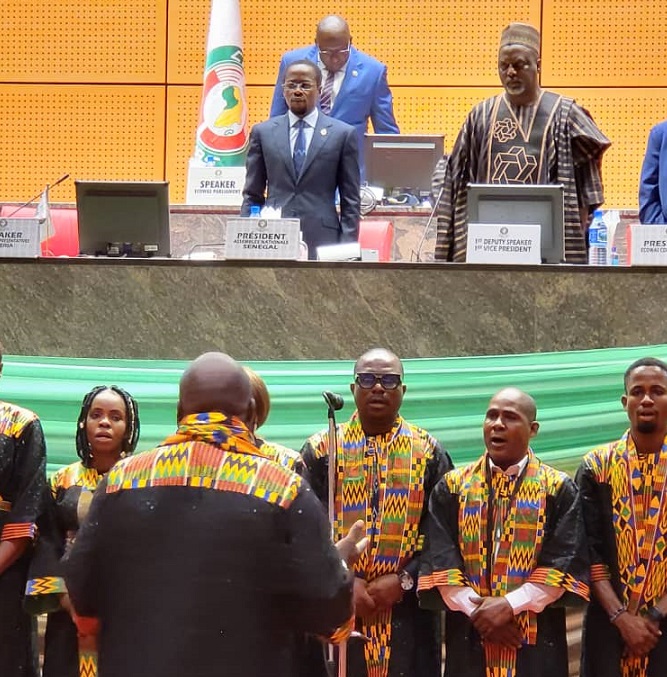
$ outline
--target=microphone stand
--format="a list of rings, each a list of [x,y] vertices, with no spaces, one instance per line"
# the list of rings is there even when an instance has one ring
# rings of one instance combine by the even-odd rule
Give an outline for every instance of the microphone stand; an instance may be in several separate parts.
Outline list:
[[[45,188],[40,191],[33,197],[29,200],[18,207],[6,218],[10,218],[22,209],[30,205],[43,194],[45,190],[48,191],[61,183],[71,176],[67,173],[60,177],[55,183],[51,184],[46,184]]]
[[[426,224],[416,252],[413,249],[413,254],[415,254],[415,259],[417,262],[421,262],[420,254],[422,249],[439,205],[444,191],[444,182],[439,191],[429,216]]]
[[[332,534],[332,541],[335,536],[334,532],[335,510],[335,498],[337,463],[337,451],[338,445],[335,412],[343,407],[343,398],[337,394],[326,391],[322,394],[328,407],[328,513]],[[338,677],[346,677],[347,647],[347,641],[343,641],[338,647]],[[326,668],[329,676],[336,677],[334,644],[328,643],[326,653]]]

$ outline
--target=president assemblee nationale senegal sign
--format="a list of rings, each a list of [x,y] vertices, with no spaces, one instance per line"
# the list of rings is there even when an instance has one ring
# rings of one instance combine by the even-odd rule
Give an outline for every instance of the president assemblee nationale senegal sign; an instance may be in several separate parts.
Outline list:
[[[225,246],[225,258],[232,259],[272,259],[295,260],[299,258],[300,250],[300,219],[227,218]]]

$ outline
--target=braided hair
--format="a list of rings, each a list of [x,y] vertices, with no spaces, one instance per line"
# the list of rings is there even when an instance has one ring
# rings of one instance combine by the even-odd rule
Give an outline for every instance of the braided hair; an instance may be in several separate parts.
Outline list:
[[[76,436],[76,450],[83,463],[84,467],[91,467],[92,461],[91,447],[87,435],[86,423],[93,401],[98,394],[106,390],[111,390],[120,396],[125,404],[126,412],[126,429],[122,443],[122,455],[131,454],[135,449],[138,441],[140,430],[139,412],[137,403],[131,395],[120,387],[113,385],[109,386],[100,385],[95,387],[84,396],[79,416],[77,421]]]

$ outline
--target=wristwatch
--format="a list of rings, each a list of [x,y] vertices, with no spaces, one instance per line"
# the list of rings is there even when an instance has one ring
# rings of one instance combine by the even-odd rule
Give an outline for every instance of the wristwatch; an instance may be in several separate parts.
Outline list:
[[[415,584],[413,577],[405,570],[398,571],[399,580],[402,590],[409,591],[413,589]]]
[[[646,613],[646,617],[650,620],[655,622],[660,623],[667,617],[667,613],[660,610],[657,606],[652,606]]]

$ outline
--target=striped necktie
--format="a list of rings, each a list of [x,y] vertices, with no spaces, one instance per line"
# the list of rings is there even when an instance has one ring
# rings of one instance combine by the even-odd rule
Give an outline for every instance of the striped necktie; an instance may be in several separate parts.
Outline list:
[[[333,71],[327,71],[327,75],[320,97],[320,108],[323,113],[328,115],[332,109],[333,99],[333,89],[335,74]]]
[[[293,154],[293,160],[296,176],[299,177],[303,167],[306,155],[305,121],[300,118],[295,124],[297,131]]]

